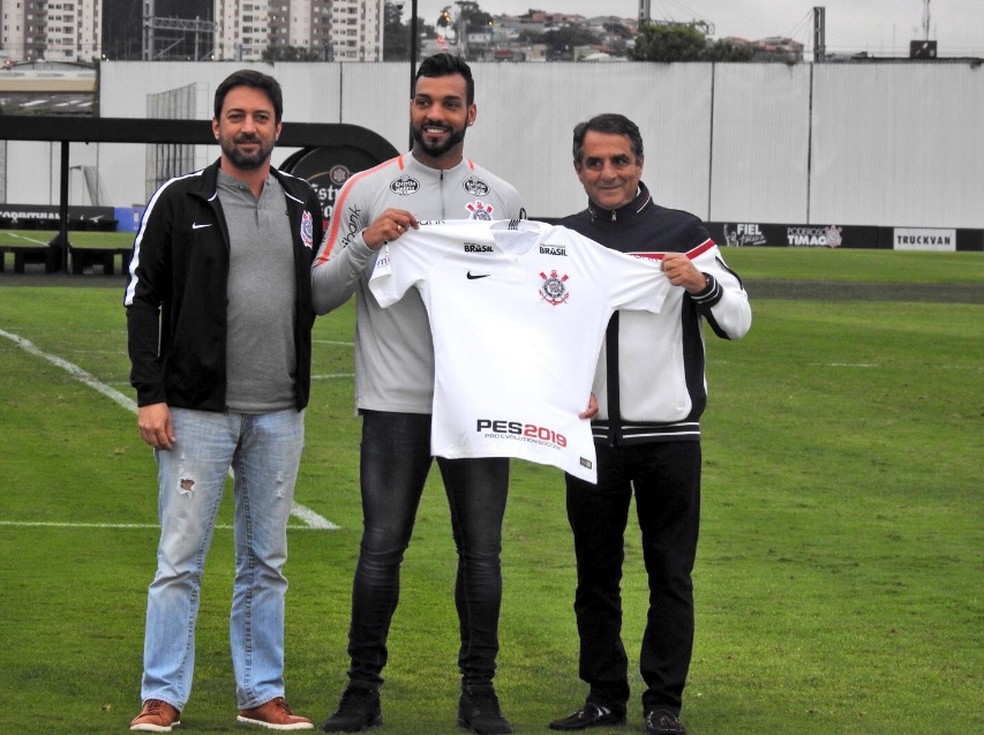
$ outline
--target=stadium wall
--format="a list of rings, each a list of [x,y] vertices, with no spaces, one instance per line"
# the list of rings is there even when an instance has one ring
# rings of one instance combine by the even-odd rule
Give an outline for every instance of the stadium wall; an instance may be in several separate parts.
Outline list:
[[[984,69],[969,64],[939,63],[873,64],[516,64],[474,63],[479,121],[468,133],[467,154],[518,186],[532,216],[556,217],[584,207],[584,196],[570,166],[572,125],[598,112],[622,112],[640,124],[646,145],[645,180],[659,202],[695,212],[709,222],[838,227],[984,229],[980,196],[984,183]],[[404,151],[408,141],[409,68],[406,63],[282,63],[251,65],[277,77],[284,88],[285,122],[341,122],[368,127]],[[148,96],[194,84],[195,117],[208,118],[216,85],[241,63],[103,62],[100,72],[100,111],[107,117],[146,117]],[[141,205],[148,197],[147,146],[123,144],[72,144],[72,166],[96,166],[109,206]],[[6,192],[11,203],[48,204],[57,202],[57,144],[7,142]],[[215,148],[197,145],[193,159],[201,166],[216,155]],[[89,205],[84,187],[71,188],[71,204]],[[295,149],[277,150],[274,163],[284,160]]]

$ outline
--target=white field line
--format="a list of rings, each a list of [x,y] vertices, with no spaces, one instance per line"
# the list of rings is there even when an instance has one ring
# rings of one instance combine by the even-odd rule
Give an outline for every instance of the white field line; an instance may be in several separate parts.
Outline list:
[[[47,522],[33,521],[0,521],[0,527],[33,528],[60,528],[81,529],[88,528],[134,530],[152,530],[161,528],[158,524],[108,523]],[[290,531],[317,531],[326,530],[312,525],[305,525],[301,526],[287,526]],[[233,526],[229,524],[216,524],[215,529],[232,530]]]
[[[66,371],[76,379],[133,413],[137,412],[136,402],[119,391],[103,383],[82,368],[59,357],[43,351],[27,339],[0,329],[0,335],[12,341],[28,353],[41,358]],[[312,510],[294,501],[290,512],[313,529],[322,530],[336,530],[340,527]],[[112,524],[104,527],[117,527]],[[65,524],[78,526],[83,524]]]
[[[37,239],[16,233],[9,233],[11,237],[24,240],[33,243],[40,245],[48,245],[48,243]]]
[[[354,373],[339,373],[335,374],[330,374],[312,375],[312,380],[323,380],[350,379],[354,378]],[[354,347],[354,343],[350,341],[328,340],[313,340],[313,343],[337,346]]]

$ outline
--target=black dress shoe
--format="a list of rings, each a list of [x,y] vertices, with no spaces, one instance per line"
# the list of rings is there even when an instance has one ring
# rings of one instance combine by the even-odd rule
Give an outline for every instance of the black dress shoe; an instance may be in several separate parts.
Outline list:
[[[680,722],[677,715],[668,710],[658,710],[650,710],[645,717],[646,730],[648,735],[687,735],[686,731]]]
[[[553,730],[570,731],[582,730],[594,727],[621,725],[625,723],[625,713],[621,711],[614,711],[606,707],[591,703],[586,703],[583,708],[566,717],[550,722],[548,727]]]

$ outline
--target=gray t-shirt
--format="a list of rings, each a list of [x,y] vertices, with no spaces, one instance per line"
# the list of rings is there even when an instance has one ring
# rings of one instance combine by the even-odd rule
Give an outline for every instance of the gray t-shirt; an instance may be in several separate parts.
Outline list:
[[[284,190],[274,176],[268,176],[259,199],[255,199],[248,186],[220,170],[218,176],[218,196],[224,212],[231,245],[228,285],[227,384],[227,405],[231,411],[246,413],[264,413],[295,407],[294,380],[296,357],[294,341],[295,274],[293,248]]]

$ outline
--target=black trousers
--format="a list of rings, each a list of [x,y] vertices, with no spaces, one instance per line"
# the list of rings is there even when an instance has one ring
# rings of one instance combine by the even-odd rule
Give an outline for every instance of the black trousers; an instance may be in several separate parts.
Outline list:
[[[698,538],[700,495],[701,448],[697,440],[617,447],[598,446],[598,482],[597,486],[567,475],[567,513],[574,536],[578,580],[574,604],[580,640],[579,676],[590,686],[588,701],[623,712],[629,697],[627,654],[621,636],[622,618],[621,583],[624,554],[624,538],[631,498],[634,490],[649,592],[648,616],[640,654],[640,670],[647,687],[642,697],[644,711],[661,707],[679,714],[693,648],[694,614],[692,575]]]
[[[387,638],[400,593],[400,568],[413,531],[417,511],[432,458],[430,454],[430,415],[364,411],[361,450],[361,487],[364,522],[359,558],[353,583],[352,610],[348,650],[351,658],[350,679],[379,686],[388,656]],[[495,674],[502,589],[501,568],[501,532],[507,497],[509,466],[508,458],[439,460],[439,464],[450,509],[452,531],[458,558],[454,597],[459,619],[461,642],[458,660],[463,686],[476,687],[490,684]]]

